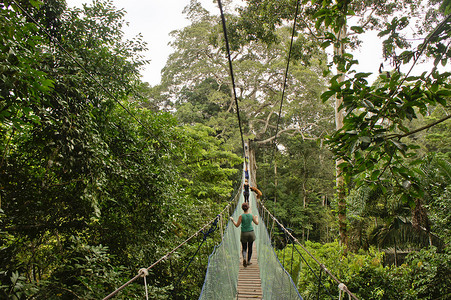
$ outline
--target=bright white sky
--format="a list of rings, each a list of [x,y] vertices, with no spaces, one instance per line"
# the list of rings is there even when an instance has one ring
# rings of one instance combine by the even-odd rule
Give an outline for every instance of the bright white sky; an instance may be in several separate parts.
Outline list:
[[[149,51],[146,54],[146,58],[151,60],[142,72],[143,80],[147,82],[152,86],[159,84],[161,79],[160,72],[165,65],[169,54],[173,51],[168,45],[171,39],[169,33],[174,30],[180,29],[190,24],[182,12],[185,6],[189,4],[190,0],[112,0],[113,4],[119,9],[124,8],[126,12],[125,20],[129,22],[129,27],[125,29],[126,37],[130,38],[140,33],[148,44]],[[359,60],[359,71],[364,72],[372,72],[377,75],[380,63],[383,62],[381,47],[381,42],[375,33],[368,33],[364,39],[364,43],[358,52],[354,53],[354,57]],[[198,0],[204,8],[208,9],[211,13],[219,15],[219,10],[216,0]],[[66,0],[69,7],[81,7],[82,3],[91,3],[93,0]],[[391,69],[387,61],[385,64],[385,71]]]

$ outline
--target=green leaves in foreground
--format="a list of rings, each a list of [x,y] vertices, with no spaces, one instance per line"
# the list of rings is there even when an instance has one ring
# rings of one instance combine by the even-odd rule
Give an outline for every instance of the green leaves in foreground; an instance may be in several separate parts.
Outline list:
[[[424,73],[419,76],[407,76],[396,71],[381,74],[375,83],[369,87],[367,78],[371,73],[358,73],[343,82],[337,82],[336,77],[332,78],[329,90],[321,95],[323,102],[333,96],[343,99],[341,107],[345,114],[343,128],[330,137],[329,142],[331,148],[335,155],[344,160],[341,165],[348,180],[353,178],[358,185],[367,184],[377,184],[386,180],[392,181],[401,188],[406,181],[411,182],[411,194],[417,197],[421,196],[421,191],[415,183],[415,167],[419,162],[416,152],[419,146],[413,143],[411,138],[417,134],[445,121],[450,117],[446,115],[434,122],[420,124],[413,122],[417,118],[429,115],[433,107],[442,106],[446,109],[451,93],[451,86],[448,78],[450,74],[446,72],[441,74],[434,69],[430,74]]]

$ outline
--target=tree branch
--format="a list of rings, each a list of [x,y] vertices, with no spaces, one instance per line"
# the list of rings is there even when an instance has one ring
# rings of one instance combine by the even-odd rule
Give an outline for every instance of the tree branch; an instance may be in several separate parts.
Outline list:
[[[424,41],[420,46],[419,52],[415,58],[411,67],[407,73],[402,79],[401,81],[395,89],[388,95],[389,97],[388,101],[383,105],[377,114],[376,118],[374,120],[370,126],[371,130],[374,127],[379,117],[385,110],[395,97],[392,97],[395,92],[396,91],[400,88],[407,78],[423,53],[430,41],[445,25],[451,18],[451,15],[449,15],[437,26],[435,28],[424,40]]]
[[[278,134],[279,137],[282,133],[290,131],[294,131],[293,133],[289,133],[287,134],[293,136],[294,134],[298,133],[302,136],[303,140],[315,140],[319,138],[315,137],[311,138],[305,136],[301,130],[301,128],[285,128],[287,129],[280,130]],[[258,141],[254,141],[258,144],[265,144],[274,140],[275,139],[275,135],[264,140]]]
[[[424,126],[417,129],[404,134],[395,134],[391,136],[387,136],[386,139],[400,138],[398,139],[400,139],[416,133],[430,128],[451,118],[451,115],[449,115],[435,122]]]

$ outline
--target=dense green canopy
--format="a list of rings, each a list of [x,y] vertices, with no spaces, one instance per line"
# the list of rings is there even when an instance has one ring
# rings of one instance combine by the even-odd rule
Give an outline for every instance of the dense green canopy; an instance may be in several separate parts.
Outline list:
[[[148,63],[143,56],[148,47],[140,35],[128,41],[124,36],[127,14],[109,1],[95,1],[80,8],[67,8],[64,1],[0,1],[0,299],[100,299],[172,250],[218,214],[238,190],[241,178],[242,146],[220,18],[207,12],[197,1],[188,2],[185,11],[192,24],[173,33],[173,51],[162,71],[162,82],[154,87],[141,81],[140,70]],[[226,16],[243,135],[249,146],[254,182],[263,193],[262,200],[280,221],[350,287],[360,299],[436,299],[450,295],[450,117],[449,105],[451,85],[449,74],[451,18],[450,1],[350,1],[301,1],[286,87],[283,86],[296,0],[247,1],[235,11],[230,10]],[[198,253],[199,240],[194,239],[152,269],[147,282],[151,299],[195,299],[199,295],[205,275],[207,256],[220,241],[220,234],[213,234]],[[360,33],[377,29],[387,61],[376,80],[370,83],[369,72],[356,73],[353,52],[361,44]],[[301,267],[301,257],[285,257],[285,250],[293,247],[275,230],[274,243],[280,259],[294,260],[297,265],[292,275],[303,296],[317,295],[317,281]],[[426,57],[433,65],[418,77],[400,71]],[[126,287],[118,297],[126,299],[142,298],[142,282]],[[344,190],[335,191],[335,161],[339,160]],[[405,36],[408,27],[416,23],[417,44]],[[382,251],[394,256],[394,266],[384,266]],[[342,112],[342,127],[336,128],[338,112]],[[397,252],[411,252],[404,261]],[[340,232],[347,238],[337,243]],[[188,262],[195,266],[183,272]]]

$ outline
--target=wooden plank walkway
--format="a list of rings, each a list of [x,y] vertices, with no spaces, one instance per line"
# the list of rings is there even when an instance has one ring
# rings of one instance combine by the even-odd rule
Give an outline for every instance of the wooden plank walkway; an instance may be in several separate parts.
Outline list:
[[[251,265],[244,267],[242,263],[243,260],[240,248],[240,265],[238,278],[237,297],[238,300],[243,299],[262,299],[262,292],[260,274],[257,258],[256,244],[254,241],[253,248],[253,252],[251,260]]]

